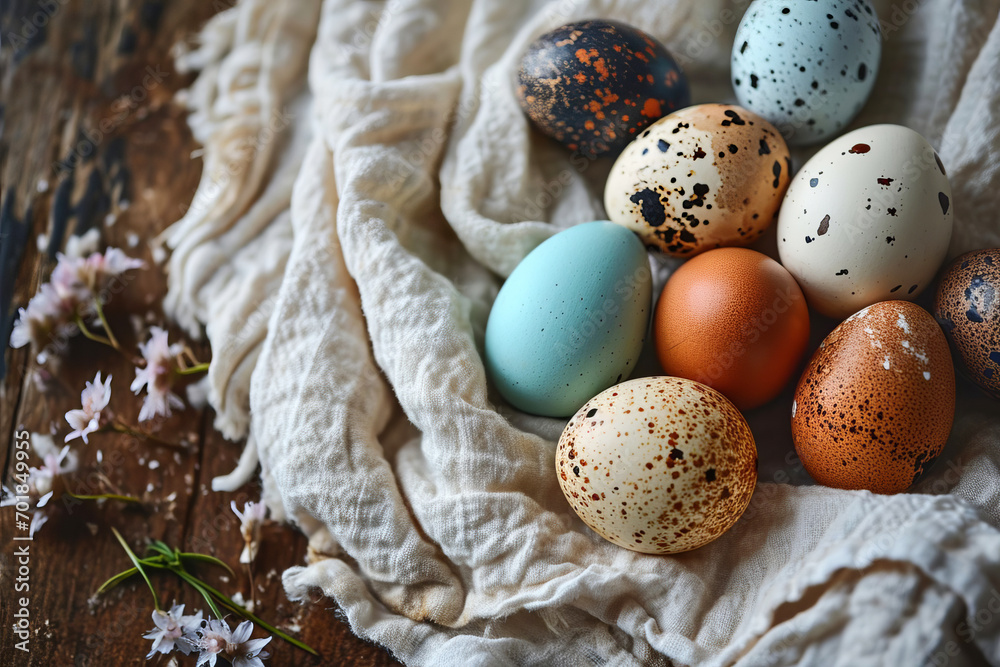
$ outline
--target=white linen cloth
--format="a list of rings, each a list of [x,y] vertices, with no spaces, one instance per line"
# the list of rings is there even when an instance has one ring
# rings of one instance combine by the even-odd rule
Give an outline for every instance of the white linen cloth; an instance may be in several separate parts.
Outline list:
[[[208,384],[219,427],[230,438],[250,437],[238,470],[214,485],[231,489],[252,478],[260,462],[266,501],[275,516],[296,522],[311,538],[309,564],[284,573],[285,590],[296,599],[316,588],[336,601],[355,631],[414,665],[847,665],[1000,664],[1000,423],[995,402],[963,389],[951,442],[929,476],[909,494],[884,496],[809,486],[787,435],[789,396],[750,416],[761,457],[760,482],[748,511],[730,532],[702,549],[669,558],[634,554],[603,541],[576,519],[561,495],[554,470],[554,447],[564,421],[525,416],[508,407],[488,386],[480,357],[486,318],[501,281],[534,246],[562,227],[604,217],[601,201],[608,161],[582,161],[533,133],[515,101],[517,59],[535,36],[571,20],[606,16],[639,26],[664,42],[689,73],[695,102],[734,100],[728,81],[728,51],[746,0],[392,0],[388,2],[243,0],[214,18],[178,55],[179,67],[202,72],[185,96],[195,137],[204,144],[204,174],[192,207],[163,237],[170,248],[168,310],[193,336],[206,332],[214,350]],[[951,177],[957,222],[952,252],[1000,245],[1000,138],[1000,0],[889,0],[877,3],[887,40],[875,94],[857,123],[898,122],[922,132],[938,149]],[[672,264],[653,260],[660,287]],[[636,376],[657,372],[648,352]]]

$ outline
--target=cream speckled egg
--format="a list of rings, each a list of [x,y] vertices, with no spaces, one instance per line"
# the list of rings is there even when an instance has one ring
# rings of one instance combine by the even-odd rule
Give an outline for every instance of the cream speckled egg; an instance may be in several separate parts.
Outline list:
[[[704,251],[724,246],[745,246],[757,239],[774,220],[790,179],[790,156],[784,140],[772,125],[753,113],[732,105],[706,104],[680,110],[653,123],[625,148],[614,165],[605,186],[604,202],[609,219],[636,232],[647,246],[677,257],[690,257]]]
[[[757,477],[757,452],[752,433],[740,412],[720,393],[694,381],[673,377],[648,377],[623,382],[600,393],[583,406],[568,423],[557,445],[556,468],[561,489],[580,518],[599,535],[615,544],[641,553],[666,554],[683,552],[703,546],[728,530],[744,512],[754,491]]]
[[[820,150],[799,170],[787,191],[778,220],[778,249],[782,264],[793,275],[808,299],[811,308],[833,318],[844,318],[866,306],[885,300],[913,300],[930,284],[946,255],[952,234],[953,218],[952,193],[943,163],[928,142],[918,132],[902,126],[885,124],[865,127],[843,135]]]

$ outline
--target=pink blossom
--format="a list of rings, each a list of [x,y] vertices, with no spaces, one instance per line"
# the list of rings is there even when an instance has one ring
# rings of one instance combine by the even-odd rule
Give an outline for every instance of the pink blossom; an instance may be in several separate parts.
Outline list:
[[[88,434],[97,431],[101,426],[102,411],[106,408],[110,401],[112,376],[108,376],[102,385],[101,373],[98,372],[93,383],[87,382],[85,388],[81,394],[82,409],[72,410],[66,413],[65,418],[69,424],[74,430],[65,437],[66,443],[79,436],[89,445]]]
[[[150,339],[145,343],[139,345],[140,352],[146,361],[145,368],[135,368],[136,375],[130,387],[137,396],[145,386],[147,392],[139,416],[139,421],[145,421],[159,414],[168,417],[172,414],[171,408],[183,408],[183,403],[179,397],[170,391],[176,375],[177,357],[185,350],[181,343],[168,344],[168,332],[158,327],[152,327]]]
[[[58,262],[48,282],[41,285],[38,292],[30,299],[26,308],[21,308],[10,337],[10,346],[17,348],[30,344],[41,351],[52,339],[70,335],[76,331],[76,319],[90,320],[95,314],[95,301],[112,280],[126,271],[146,266],[143,261],[129,257],[117,248],[109,248],[103,254],[95,252],[85,258],[72,255],[57,255]]]
[[[52,284],[46,282],[29,301],[27,308],[19,308],[19,318],[14,324],[10,339],[10,345],[16,349],[32,343],[39,350],[52,339],[72,333],[76,326],[73,322],[81,308],[74,295],[59,289]]]

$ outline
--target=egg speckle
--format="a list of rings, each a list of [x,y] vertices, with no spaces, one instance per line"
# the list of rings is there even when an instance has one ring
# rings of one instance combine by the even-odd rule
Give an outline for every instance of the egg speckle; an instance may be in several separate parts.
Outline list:
[[[761,236],[774,219],[790,179],[791,163],[787,146],[774,127],[751,112],[733,105],[705,104],[684,109],[661,119],[642,132],[619,156],[606,182],[604,200],[609,219],[637,232],[647,246],[674,256],[689,257],[713,248],[748,245]]]
[[[667,377],[647,377],[612,386],[586,403],[567,424],[556,449],[556,469],[561,489],[570,505],[583,521],[602,537],[620,546],[643,553],[668,554],[695,549],[717,538],[732,526],[747,508],[757,480],[757,453],[753,437],[743,417],[727,399],[713,389],[686,379]]]
[[[737,31],[731,61],[732,82],[740,103],[773,123],[793,145],[815,143],[829,138],[846,127],[861,109],[873,89],[881,55],[881,32],[877,16],[867,0],[813,0],[809,2],[789,2],[785,0],[756,0],[748,9]]]
[[[1000,280],[1000,249],[987,249],[966,254],[955,260],[943,274],[937,292],[934,306],[935,316],[952,346],[958,366],[970,380],[995,398],[1000,398]]]
[[[667,50],[658,42],[642,31],[624,24],[601,20],[591,20],[565,25],[541,36],[532,43],[522,59],[519,74],[518,96],[523,110],[540,131],[584,155],[598,155],[608,152],[617,153],[642,129],[665,114],[689,104],[690,96],[686,77]]]
[[[930,144],[916,131],[897,125],[876,125],[858,129],[837,139],[816,153],[792,179],[778,218],[778,248],[781,261],[798,282],[814,310],[840,319],[870,304],[889,299],[914,300],[932,280],[946,254],[952,236],[953,210],[939,205],[940,197],[950,198],[951,189],[942,164]]]
[[[955,382],[951,358],[944,335],[929,313],[911,302],[889,301],[874,304],[849,317],[826,338],[823,345],[813,356],[799,381],[792,409],[792,431],[796,450],[810,476],[826,486],[847,489],[866,489],[878,493],[895,493],[907,489],[933,462],[940,453],[950,433],[955,407]]]

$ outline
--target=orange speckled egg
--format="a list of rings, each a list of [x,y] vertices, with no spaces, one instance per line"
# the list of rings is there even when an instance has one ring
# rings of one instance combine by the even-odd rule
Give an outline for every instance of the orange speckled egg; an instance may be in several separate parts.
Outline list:
[[[605,390],[586,403],[567,424],[556,450],[556,468],[561,489],[580,518],[602,537],[629,550],[654,554],[672,554],[695,549],[715,539],[731,527],[747,508],[757,480],[757,451],[751,431],[739,411],[717,391],[687,379],[671,377],[647,377],[628,381]]]
[[[864,489],[885,494],[906,490],[929,467],[942,450],[950,432],[955,410],[955,377],[947,341],[931,314],[909,301],[878,302],[850,316],[827,337],[811,359],[797,387],[792,409],[792,433],[796,449],[807,472],[822,485],[845,489]]]
[[[691,379],[717,389],[741,409],[751,409],[773,399],[795,374],[807,347],[810,327],[805,297],[793,277],[776,261],[759,252],[742,248],[723,248],[709,251],[690,260],[677,269],[665,285],[656,309],[654,324],[655,341],[660,361],[667,374]]]

